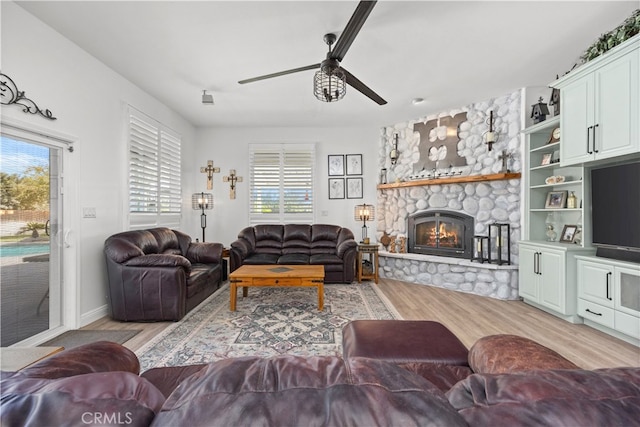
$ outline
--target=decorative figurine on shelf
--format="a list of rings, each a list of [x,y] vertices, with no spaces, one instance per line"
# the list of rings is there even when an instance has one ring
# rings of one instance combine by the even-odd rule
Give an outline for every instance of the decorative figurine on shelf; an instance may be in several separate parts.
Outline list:
[[[538,103],[533,105],[532,106],[531,118],[533,118],[533,123],[539,123],[545,120],[547,115],[549,115],[549,110],[546,103],[543,102],[543,98],[540,96]]]
[[[392,253],[396,253],[396,236],[390,236],[389,248],[389,252]]]
[[[389,246],[391,242],[391,238],[384,230],[383,234],[380,239],[380,243],[384,246],[386,250],[389,250]]]
[[[545,223],[546,227],[546,233],[547,241],[551,242],[555,242],[557,237],[557,233],[555,230],[555,216],[553,212],[550,212],[547,216]]]
[[[557,117],[560,113],[560,90],[556,88],[552,88],[552,91],[550,97],[549,106],[553,106],[553,111],[554,109],[553,115]],[[558,77],[560,76],[556,75],[556,79],[560,78]]]
[[[573,209],[577,208],[577,197],[576,197],[574,192],[572,191],[571,190],[570,194],[567,199],[567,208],[569,209]]]
[[[387,170],[386,168],[382,168],[380,172],[380,184],[387,184]]]
[[[406,253],[406,236],[398,236],[398,240],[399,240],[398,244],[399,248],[398,247],[398,252],[403,254]]]

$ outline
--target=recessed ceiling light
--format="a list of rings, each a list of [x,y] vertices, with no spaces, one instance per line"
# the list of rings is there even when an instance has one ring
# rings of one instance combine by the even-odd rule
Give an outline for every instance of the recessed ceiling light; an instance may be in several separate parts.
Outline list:
[[[413,98],[412,101],[411,101],[413,105],[419,105],[424,103],[425,102],[424,98],[416,97],[418,98]]]

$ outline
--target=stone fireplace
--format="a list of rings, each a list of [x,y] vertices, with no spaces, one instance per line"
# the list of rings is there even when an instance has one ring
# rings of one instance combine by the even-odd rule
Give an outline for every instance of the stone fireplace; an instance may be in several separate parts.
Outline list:
[[[380,277],[433,286],[501,299],[518,299],[518,242],[520,238],[521,160],[521,91],[501,97],[473,104],[460,109],[441,113],[383,128],[380,135],[379,168],[387,170],[386,184],[378,185],[376,216],[376,237],[379,241],[383,234],[407,237],[406,253],[381,248],[380,253]],[[487,236],[490,224],[507,222],[510,226],[510,248],[511,265],[472,262],[473,235]],[[451,129],[435,128],[425,136],[416,131],[416,124],[427,123],[442,117],[455,117],[463,110],[467,118],[451,131],[457,134],[456,155],[465,158],[464,167],[437,160]],[[492,110],[496,119],[496,128],[500,136],[491,151],[483,141],[483,134],[487,131],[486,118]],[[399,158],[392,165],[389,160],[389,151],[395,134],[399,134],[398,143]],[[435,170],[420,169],[424,155],[436,161]]]
[[[470,215],[446,210],[426,210],[409,215],[407,228],[408,246],[408,252],[421,254],[446,256],[469,259],[472,255],[472,244],[474,228],[474,219]]]

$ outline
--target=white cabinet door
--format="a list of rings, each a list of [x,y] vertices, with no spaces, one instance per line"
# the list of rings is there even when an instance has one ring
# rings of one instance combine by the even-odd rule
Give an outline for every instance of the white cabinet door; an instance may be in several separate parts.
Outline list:
[[[535,247],[520,245],[520,252],[519,283],[519,295],[524,298],[538,303],[538,284],[537,264],[539,251]]]
[[[593,159],[593,152],[591,148],[591,132],[594,115],[593,103],[594,75],[590,74],[561,89],[561,125],[560,160],[562,166],[583,163]]]
[[[630,52],[630,53],[599,69],[595,73],[595,96],[594,129],[595,140],[593,146],[596,160],[638,152],[640,143],[636,134],[638,119],[638,52]]]
[[[544,250],[540,258],[539,272],[541,273],[539,278],[540,300],[541,304],[566,315],[566,300],[565,295],[566,293],[565,256],[564,252],[559,252]]]
[[[615,296],[615,309],[636,317],[640,317],[640,267],[636,269],[616,266],[614,270]]]
[[[597,303],[604,306],[613,308],[613,267],[605,264],[581,260],[578,260],[577,264],[578,272],[578,294],[580,298]]]

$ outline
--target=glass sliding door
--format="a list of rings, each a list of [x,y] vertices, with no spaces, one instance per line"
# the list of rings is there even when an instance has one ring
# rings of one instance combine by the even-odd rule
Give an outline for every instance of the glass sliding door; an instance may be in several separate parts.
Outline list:
[[[8,346],[60,326],[62,318],[62,205],[61,191],[62,179],[62,147],[40,141],[4,134],[1,135],[0,158],[1,201],[0,206],[0,298],[1,346]]]

